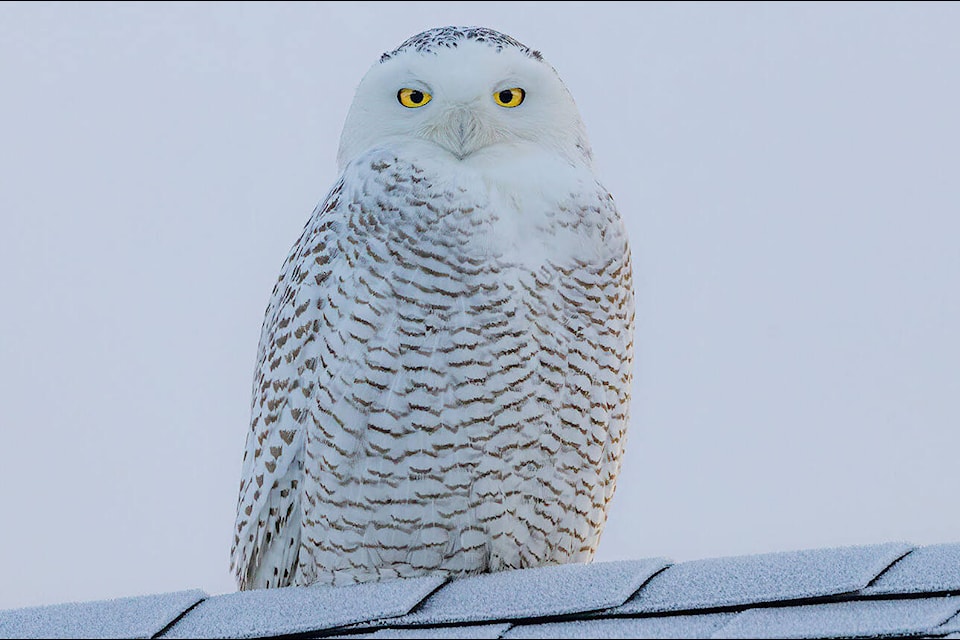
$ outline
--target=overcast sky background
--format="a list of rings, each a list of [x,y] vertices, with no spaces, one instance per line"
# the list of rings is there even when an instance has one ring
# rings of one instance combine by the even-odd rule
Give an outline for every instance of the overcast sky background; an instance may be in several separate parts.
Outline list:
[[[664,556],[674,560],[901,540],[917,543],[960,541],[960,427],[960,4],[675,5],[614,3],[405,3],[341,4],[1,4],[0,14],[0,608],[200,588],[215,594],[235,589],[227,565],[262,312],[281,264],[314,206],[335,181],[337,140],[354,88],[378,55],[426,28],[451,24],[492,26],[543,52],[575,96],[591,136],[601,178],[616,198],[631,235],[638,297],[637,364],[628,451],[598,561]]]

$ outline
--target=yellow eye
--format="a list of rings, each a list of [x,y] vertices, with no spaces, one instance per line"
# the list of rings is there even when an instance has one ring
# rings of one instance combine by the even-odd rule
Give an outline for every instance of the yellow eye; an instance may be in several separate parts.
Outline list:
[[[513,88],[509,89],[505,89],[494,93],[494,99],[497,104],[503,107],[512,108],[520,105],[523,101],[525,97],[525,91],[521,88]]]
[[[431,101],[432,97],[430,94],[416,89],[404,88],[398,91],[397,97],[401,105],[408,108],[415,108],[423,106]]]

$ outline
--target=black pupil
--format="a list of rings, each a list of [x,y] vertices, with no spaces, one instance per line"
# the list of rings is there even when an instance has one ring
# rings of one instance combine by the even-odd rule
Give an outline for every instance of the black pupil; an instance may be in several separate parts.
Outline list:
[[[513,99],[513,95],[512,91],[508,90],[502,90],[499,94],[500,101],[504,103],[509,103]]]
[[[410,101],[414,104],[420,104],[424,99],[424,95],[421,91],[413,90],[409,95]]]

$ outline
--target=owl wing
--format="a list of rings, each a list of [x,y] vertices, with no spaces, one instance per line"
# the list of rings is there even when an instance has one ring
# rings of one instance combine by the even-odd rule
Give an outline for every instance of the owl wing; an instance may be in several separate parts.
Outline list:
[[[316,209],[286,259],[266,310],[260,340],[252,395],[251,420],[244,453],[231,564],[241,590],[290,585],[296,572],[301,532],[301,493],[305,424],[310,415],[308,408],[314,389],[309,375],[304,379],[304,371],[316,368],[316,359],[307,358],[320,321],[315,314],[308,313],[314,291],[330,274],[329,264],[337,248],[328,242],[326,215],[340,204],[341,180]]]

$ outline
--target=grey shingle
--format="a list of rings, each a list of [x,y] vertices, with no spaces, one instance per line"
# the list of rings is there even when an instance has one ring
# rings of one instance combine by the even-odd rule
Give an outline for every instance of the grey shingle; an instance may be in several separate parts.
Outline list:
[[[833,595],[860,590],[899,558],[913,548],[901,542],[878,545],[775,553],[684,562],[671,567],[656,576],[628,602],[610,613],[646,613],[705,609]]]
[[[708,638],[737,614],[733,613],[717,613],[697,615],[672,615],[637,618],[603,618],[534,624],[515,625],[502,637],[506,639],[535,638],[551,639],[578,638]]]
[[[505,632],[511,627],[511,623],[497,623],[481,625],[459,625],[439,627],[415,628],[393,628],[381,629],[376,632],[359,636],[345,636],[345,638],[368,638],[378,640],[407,640],[422,639],[426,640],[439,639],[463,639],[494,640],[502,637]]]
[[[427,625],[480,622],[545,617],[604,609],[622,604],[653,575],[668,564],[660,558],[635,561],[559,565],[499,572],[468,577],[449,582],[433,594],[414,613],[390,622],[392,626]]]
[[[862,595],[873,595],[960,591],[960,544],[942,544],[922,547],[916,549],[904,557],[878,578],[876,582],[863,590]]]
[[[671,566],[664,559],[554,566],[481,575],[447,581],[436,576],[332,588],[318,587],[259,590],[207,597],[200,590],[105,601],[0,611],[0,637],[151,637],[166,629],[165,637],[269,637],[285,635],[356,632],[351,639],[464,638],[628,638],[775,637],[794,638],[920,635],[956,637],[960,634],[960,594],[960,568],[960,544],[932,545],[915,549],[905,543],[813,550],[693,561]]]
[[[73,603],[0,611],[0,638],[149,638],[157,634],[189,608],[207,596],[203,591],[190,590],[149,596],[130,597],[95,602]]]
[[[208,598],[186,615],[163,636],[172,638],[193,637],[247,638],[256,637],[267,637],[332,629],[356,623],[402,615],[408,612],[444,582],[442,577],[423,577],[338,587],[294,587],[245,591]]]
[[[716,638],[796,638],[865,637],[916,635],[927,635],[960,610],[960,596],[922,599],[865,600],[785,607],[775,607],[750,609],[739,614],[712,636]]]
[[[949,619],[942,625],[936,629],[934,635],[953,634],[960,632],[960,612],[958,614]]]

